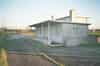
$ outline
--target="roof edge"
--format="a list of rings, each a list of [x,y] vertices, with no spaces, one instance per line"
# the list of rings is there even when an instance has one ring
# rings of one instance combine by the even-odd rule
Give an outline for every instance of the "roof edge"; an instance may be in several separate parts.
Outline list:
[[[82,23],[72,22],[74,23],[70,22],[61,22],[49,20],[47,20],[36,24],[30,25],[28,26],[32,27],[36,27],[34,26],[42,24],[49,22],[54,23],[52,22],[56,23],[60,23],[71,24],[75,24],[88,25],[92,25],[88,23]]]

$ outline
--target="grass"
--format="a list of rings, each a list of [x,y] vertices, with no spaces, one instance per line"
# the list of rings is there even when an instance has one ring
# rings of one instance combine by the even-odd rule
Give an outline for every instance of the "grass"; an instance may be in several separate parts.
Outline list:
[[[100,36],[100,32],[88,32],[89,36],[90,35]]]
[[[81,47],[86,47],[91,48],[89,47],[94,48],[99,48],[100,47],[100,43],[86,43],[88,42],[80,44]],[[88,32],[88,35],[99,36],[100,36],[100,32]]]
[[[79,45],[81,46],[79,47],[83,47],[94,48],[100,48],[100,43],[83,43]]]
[[[1,48],[9,49],[8,48],[14,48],[14,49],[18,49],[24,51],[24,43],[28,44],[28,43],[32,43],[32,46],[29,46],[29,47],[32,47],[34,51],[34,49],[38,49],[38,50],[41,50],[47,47],[44,46],[44,43],[35,40],[32,40],[32,39],[13,39],[13,40],[7,40],[8,37],[9,37],[8,34],[6,32],[0,32],[0,50],[1,50]],[[83,44],[80,44],[80,47],[87,47],[87,48],[100,48],[100,44],[96,43],[95,44],[91,44],[91,43],[83,43]],[[1,52],[0,55],[1,57],[0,57],[0,66],[8,66],[6,65],[6,60],[4,61],[4,57],[3,56],[1,56],[2,54]],[[100,33],[89,33],[93,35],[100,35]],[[28,47],[28,46],[27,46]]]
[[[28,50],[27,49],[27,47],[32,48],[33,48],[33,50],[34,52],[34,49],[39,50],[39,51],[43,49],[44,48],[45,48],[44,44],[41,42],[35,40],[29,39],[23,39],[25,38],[17,39],[10,40],[6,39],[9,38],[8,33],[4,32],[0,32],[0,66],[9,66],[7,64],[7,60],[4,58],[8,55],[6,55],[4,50],[1,49],[3,49],[8,50],[9,48],[16,49],[19,51],[26,51],[24,49]],[[25,47],[24,45],[26,42],[27,46]],[[28,44],[31,44],[31,46],[29,45],[28,47]]]
[[[0,31],[0,66],[8,66],[7,58],[6,49],[4,49],[4,44],[5,46],[7,42],[6,38],[7,40],[8,34],[4,31]]]
[[[27,39],[16,39],[12,40],[2,40],[4,41],[0,42],[4,44],[1,44],[1,48],[4,48],[8,50],[10,49],[10,50],[23,51],[28,51],[29,49],[29,52],[31,48],[33,52],[34,51],[37,51],[35,52],[40,51],[41,51],[45,49],[46,47],[47,46],[43,46],[45,45],[41,42],[35,40]]]

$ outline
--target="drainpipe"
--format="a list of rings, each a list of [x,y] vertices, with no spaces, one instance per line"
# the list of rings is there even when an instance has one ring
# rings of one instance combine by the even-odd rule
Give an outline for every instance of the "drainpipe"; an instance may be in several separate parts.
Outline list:
[[[50,57],[46,54],[42,52],[42,53],[39,54],[43,56],[46,58],[50,61],[59,66],[66,66],[63,64],[58,62],[54,59]]]

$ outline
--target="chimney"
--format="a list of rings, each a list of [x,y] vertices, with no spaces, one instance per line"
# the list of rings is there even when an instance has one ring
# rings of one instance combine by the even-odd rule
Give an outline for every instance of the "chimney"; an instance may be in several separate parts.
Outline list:
[[[77,13],[75,9],[71,9],[69,12],[69,16],[72,17],[76,17],[77,15]]]
[[[51,20],[54,21],[54,16],[51,16]]]

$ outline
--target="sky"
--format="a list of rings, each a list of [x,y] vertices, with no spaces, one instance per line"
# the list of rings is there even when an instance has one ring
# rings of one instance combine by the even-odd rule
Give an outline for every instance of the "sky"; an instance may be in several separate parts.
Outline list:
[[[68,14],[69,9],[76,9],[79,14],[79,15],[84,16],[88,16],[91,18],[87,21],[92,24],[90,27],[91,28],[100,28],[100,12],[99,14],[100,10],[100,0],[0,0],[0,24],[7,27],[12,28],[22,28],[32,24],[34,24],[42,21],[45,20],[51,19],[51,16],[54,16],[56,18],[61,17],[69,15]]]

